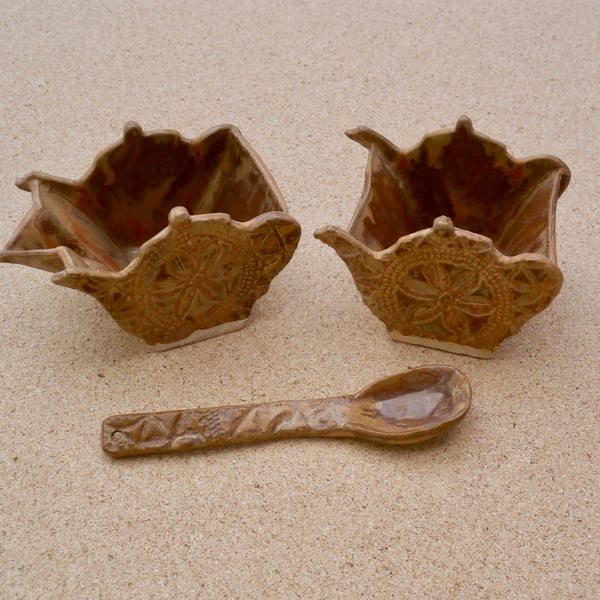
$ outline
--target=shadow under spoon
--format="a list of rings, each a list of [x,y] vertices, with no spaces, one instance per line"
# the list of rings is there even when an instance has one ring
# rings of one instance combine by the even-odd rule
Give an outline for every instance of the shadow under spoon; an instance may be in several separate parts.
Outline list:
[[[247,404],[158,412],[116,415],[107,418],[102,425],[102,446],[105,452],[115,457],[170,453],[210,447],[265,441],[294,437],[350,437],[388,444],[405,445],[417,443],[434,438],[449,429],[464,417],[470,407],[471,389],[467,377],[458,370],[443,366],[425,366],[381,379],[355,394],[322,399]]]

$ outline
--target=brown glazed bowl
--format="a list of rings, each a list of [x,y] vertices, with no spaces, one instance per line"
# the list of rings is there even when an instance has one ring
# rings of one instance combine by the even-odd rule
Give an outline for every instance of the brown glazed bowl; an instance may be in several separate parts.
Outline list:
[[[364,127],[347,132],[349,137],[369,149],[364,191],[348,230],[327,226],[314,233],[316,237],[334,248],[350,270],[365,303],[386,326],[393,339],[480,357],[490,357],[503,339],[518,332],[526,321],[547,307],[562,287],[562,275],[557,265],[555,245],[555,204],[570,182],[570,171],[560,159],[549,156],[515,160],[501,144],[475,132],[469,119],[462,116],[454,130],[430,134],[415,149],[404,152],[376,132]]]
[[[288,213],[284,199],[268,170],[237,128],[227,124],[213,128],[191,142],[174,131],[143,132],[137,123],[128,123],[121,141],[100,154],[87,174],[77,182],[32,172],[16,185],[32,193],[33,205],[0,255],[0,262],[18,263],[53,272],[52,282],[93,295],[123,329],[159,349],[205,339],[243,327],[256,300],[267,292],[271,281],[289,262],[300,238],[300,225]]]

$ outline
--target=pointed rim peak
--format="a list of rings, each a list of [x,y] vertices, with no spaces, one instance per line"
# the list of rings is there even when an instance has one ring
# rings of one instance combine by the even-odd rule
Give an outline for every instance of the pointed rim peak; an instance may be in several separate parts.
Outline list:
[[[445,235],[452,233],[454,230],[454,226],[453,221],[448,217],[444,215],[434,218],[433,227],[434,231],[440,234]]]
[[[468,116],[462,114],[457,121],[456,128],[458,130],[464,130],[470,133],[474,132],[472,121]]]
[[[128,121],[124,126],[124,139],[130,139],[143,136],[143,131],[141,127],[137,122],[133,121]]]

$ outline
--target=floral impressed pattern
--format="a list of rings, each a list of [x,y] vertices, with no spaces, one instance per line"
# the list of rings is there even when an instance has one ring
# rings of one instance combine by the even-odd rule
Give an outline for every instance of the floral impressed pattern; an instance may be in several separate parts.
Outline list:
[[[400,284],[399,292],[422,302],[412,310],[412,320],[415,325],[422,325],[440,318],[443,326],[448,332],[454,334],[469,333],[471,328],[471,317],[484,317],[490,315],[494,309],[493,301],[481,292],[483,284],[481,277],[475,270],[457,269],[450,265],[445,265],[441,263],[431,262],[420,266],[417,271],[421,278],[410,277],[406,279]]]
[[[171,343],[185,338],[198,329],[209,329],[225,323],[247,318],[257,298],[267,292],[272,279],[289,261],[301,234],[297,222],[285,215],[276,215],[253,224],[239,224],[224,216],[210,218],[192,217],[183,209],[176,209],[170,218],[170,226],[140,252],[127,269],[116,274],[108,272],[92,272],[75,269],[61,272],[54,277],[55,283],[81,290],[94,296],[108,310],[115,321],[125,330],[144,339],[148,344]]]
[[[236,267],[235,248],[231,241],[214,236],[207,236],[196,241],[193,254],[178,253],[167,256],[155,273],[154,284],[147,293],[157,306],[164,302],[175,305],[175,310],[180,314],[184,315],[197,310],[209,310],[220,302],[233,287],[239,271]]]
[[[562,276],[557,266],[544,256],[539,255],[534,258],[507,257],[498,252],[489,238],[455,228],[448,217],[439,217],[431,228],[402,237],[396,244],[382,252],[375,254],[356,242],[350,235],[337,228],[326,228],[318,236],[334,248],[349,268],[365,303],[376,317],[383,321],[395,339],[418,339],[425,345],[431,340],[462,346],[462,352],[476,356],[489,356],[503,339],[518,332],[526,321],[546,308],[559,291],[562,283]]]

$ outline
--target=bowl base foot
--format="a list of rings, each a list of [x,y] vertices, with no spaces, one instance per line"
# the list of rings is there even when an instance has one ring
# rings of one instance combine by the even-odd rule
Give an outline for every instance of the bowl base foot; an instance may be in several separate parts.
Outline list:
[[[462,354],[478,358],[493,358],[494,352],[489,350],[450,342],[416,336],[407,336],[402,334],[396,330],[388,330],[388,334],[392,340],[410,344],[423,346],[431,348],[459,354]]]
[[[249,319],[242,319],[237,321],[227,322],[208,329],[199,329],[195,331],[187,337],[183,339],[174,342],[166,343],[149,344],[145,343],[145,347],[153,351],[163,351],[186,345],[191,344],[236,331],[242,329],[246,324]]]

